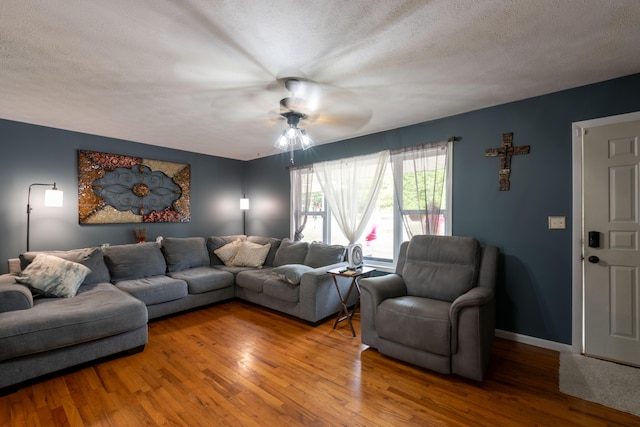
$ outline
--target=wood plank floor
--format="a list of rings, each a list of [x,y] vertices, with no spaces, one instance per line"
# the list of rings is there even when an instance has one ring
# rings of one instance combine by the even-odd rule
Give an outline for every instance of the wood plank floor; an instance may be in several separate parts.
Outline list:
[[[509,426],[515,425],[562,426],[640,425],[640,418],[562,394],[558,390],[559,353],[497,338],[487,381],[483,383],[433,373],[390,359],[361,344],[359,338],[348,337],[348,326],[343,322],[336,331],[330,321],[314,327],[238,300],[151,322],[149,326],[149,343],[143,353],[100,362],[38,381],[0,399],[0,426],[272,426],[279,425],[302,426]]]

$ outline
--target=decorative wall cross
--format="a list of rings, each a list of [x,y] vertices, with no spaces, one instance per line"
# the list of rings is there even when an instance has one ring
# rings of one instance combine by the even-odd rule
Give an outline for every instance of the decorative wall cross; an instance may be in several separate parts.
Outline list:
[[[503,136],[502,147],[488,149],[484,152],[486,157],[494,157],[499,156],[501,161],[500,162],[499,181],[500,191],[508,191],[510,188],[511,159],[513,155],[525,154],[529,154],[530,150],[530,145],[513,147],[513,132],[509,133],[504,133]]]

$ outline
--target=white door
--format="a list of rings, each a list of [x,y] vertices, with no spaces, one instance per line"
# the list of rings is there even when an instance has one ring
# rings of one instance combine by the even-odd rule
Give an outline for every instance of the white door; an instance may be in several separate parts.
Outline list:
[[[639,149],[640,121],[587,128],[583,137],[583,211],[583,221],[585,354],[632,365],[640,366],[640,154]]]

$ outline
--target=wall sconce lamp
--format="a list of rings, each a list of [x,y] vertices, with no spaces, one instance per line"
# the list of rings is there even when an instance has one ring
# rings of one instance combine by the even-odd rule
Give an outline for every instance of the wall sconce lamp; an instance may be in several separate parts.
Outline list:
[[[34,183],[30,185],[28,191],[27,214],[27,225],[26,246],[26,250],[29,251],[30,247],[29,243],[30,239],[30,214],[32,209],[30,203],[31,190],[33,186],[52,186],[52,189],[46,190],[45,195],[44,202],[44,206],[51,207],[63,207],[63,192],[58,189],[55,182],[51,184],[47,183]]]
[[[240,209],[242,210],[243,214],[243,234],[247,235],[246,234],[246,211],[249,210],[249,199],[247,199],[245,194],[240,200]]]

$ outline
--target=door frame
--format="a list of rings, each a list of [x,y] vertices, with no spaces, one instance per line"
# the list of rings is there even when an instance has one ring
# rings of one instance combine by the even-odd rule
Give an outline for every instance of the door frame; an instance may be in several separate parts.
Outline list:
[[[601,126],[631,121],[640,120],[640,111],[630,113],[587,120],[572,123],[572,178],[573,183],[572,196],[572,293],[572,342],[571,349],[573,353],[580,354],[584,353],[584,308],[583,291],[584,287],[583,276],[583,261],[582,257],[583,251],[582,243],[583,229],[582,186],[583,161],[582,144],[582,134],[584,128]]]

